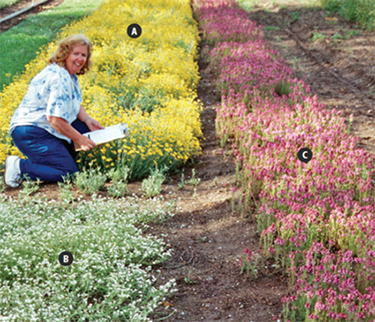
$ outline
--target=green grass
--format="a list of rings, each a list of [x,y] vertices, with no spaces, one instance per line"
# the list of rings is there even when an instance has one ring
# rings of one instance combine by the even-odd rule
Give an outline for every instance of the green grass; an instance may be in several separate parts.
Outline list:
[[[157,282],[156,277],[152,274],[151,267],[164,261],[171,256],[164,242],[160,239],[144,233],[148,222],[163,219],[170,214],[173,204],[157,199],[142,200],[135,197],[115,201],[93,197],[92,201],[77,200],[70,204],[47,199],[42,195],[36,195],[30,202],[24,202],[12,199],[0,198],[0,241],[2,250],[0,254],[0,320],[5,321],[35,321],[44,322],[87,321],[91,322],[102,321],[151,321],[147,318],[165,297],[173,292],[174,280]],[[58,263],[59,254],[64,251],[72,253],[74,260],[70,266],[63,266]]]
[[[0,9],[2,9],[15,3],[19,2],[21,0],[0,0]],[[30,0],[30,4],[31,4],[31,0]]]
[[[264,29],[268,31],[273,30],[279,31],[280,29],[280,27],[272,26],[265,26]]]
[[[312,42],[319,41],[321,41],[327,38],[328,36],[325,35],[319,32],[315,31],[311,39]]]
[[[271,1],[267,0],[236,0],[236,1],[244,10],[248,11],[252,10],[254,6],[273,5],[273,6],[278,5],[279,5],[283,8],[287,8],[292,6],[296,6],[296,4],[308,7],[315,6],[317,5],[319,0],[298,0],[300,1],[292,0],[275,0]]]
[[[7,85],[9,85],[15,75],[20,75],[24,68],[24,66],[37,56],[37,52],[39,48],[55,39],[56,35],[64,26],[89,14],[96,10],[104,0],[66,0],[63,4],[53,9],[42,12],[37,15],[30,16],[18,25],[5,32],[0,35],[0,91]]]
[[[271,2],[268,0],[235,0],[245,11],[251,11],[254,6],[262,6],[271,4],[274,5],[278,5],[284,9],[292,9],[297,5],[312,9],[320,7],[331,12],[337,12],[348,21],[357,22],[365,28],[371,31],[375,30],[375,0],[302,0],[298,1],[294,0],[275,0]],[[293,19],[299,19],[296,15]]]
[[[348,21],[355,22],[359,23],[366,28],[371,31],[375,30],[375,1],[373,0],[320,0],[322,8],[329,11],[337,12]]]

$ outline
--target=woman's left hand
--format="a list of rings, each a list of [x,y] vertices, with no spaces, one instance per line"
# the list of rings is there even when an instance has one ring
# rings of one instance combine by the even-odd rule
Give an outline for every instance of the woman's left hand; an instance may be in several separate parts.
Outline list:
[[[91,131],[99,130],[100,129],[104,129],[104,127],[100,125],[100,123],[94,119],[90,117],[86,122],[86,124],[90,130]]]

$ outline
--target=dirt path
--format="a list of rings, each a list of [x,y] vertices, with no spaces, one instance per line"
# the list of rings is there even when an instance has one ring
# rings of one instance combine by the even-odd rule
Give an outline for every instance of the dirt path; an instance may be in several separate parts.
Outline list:
[[[162,189],[165,199],[177,199],[177,207],[174,217],[161,224],[153,224],[148,232],[158,236],[163,235],[173,250],[173,257],[157,269],[161,271],[161,279],[176,278],[178,291],[152,316],[155,321],[175,312],[163,321],[206,321],[265,322],[272,321],[282,310],[281,297],[287,293],[286,279],[264,268],[257,280],[241,275],[239,264],[244,248],[258,249],[259,238],[255,223],[242,217],[240,213],[231,211],[232,188],[235,182],[235,170],[230,151],[219,147],[219,141],[215,135],[215,108],[221,101],[215,90],[215,81],[209,73],[202,72],[198,92],[199,98],[204,104],[202,120],[205,139],[202,143],[204,153],[195,162],[196,177],[201,179],[199,186],[186,185],[182,190],[178,187],[181,181],[181,175],[172,176]],[[353,133],[362,138],[361,145],[375,153],[375,103],[375,60],[374,55],[375,42],[374,35],[363,31],[356,35],[352,25],[344,22],[337,16],[330,20],[322,10],[306,10],[296,7],[281,8],[269,5],[256,7],[248,16],[260,24],[279,28],[265,31],[265,39],[284,56],[288,64],[294,68],[300,77],[307,76],[306,81],[310,84],[322,103],[343,111],[344,118],[354,113]],[[57,186],[53,184],[41,184],[40,192],[54,199],[58,195]],[[139,194],[140,182],[129,184],[129,192]],[[320,41],[310,41],[316,31],[328,37]],[[192,176],[192,167],[185,167],[185,180]],[[7,190],[5,194],[16,195],[18,190]],[[201,71],[206,69],[205,62],[199,61]]]
[[[241,251],[245,246],[256,251],[258,244],[258,237],[254,223],[244,221],[239,214],[232,214],[230,206],[230,189],[234,184],[234,167],[229,158],[224,156],[229,152],[218,148],[218,141],[213,134],[215,113],[213,107],[219,103],[214,94],[213,80],[210,75],[203,72],[198,95],[206,105],[202,117],[206,140],[203,144],[203,155],[199,160],[205,164],[197,169],[198,177],[206,178],[197,190],[198,199],[192,198],[192,191],[178,203],[182,208],[173,219],[158,227],[153,227],[155,232],[165,234],[174,251],[174,258],[161,268],[163,276],[177,278],[179,291],[175,297],[170,300],[177,313],[165,321],[244,321],[269,322],[282,312],[281,298],[287,291],[286,280],[276,275],[263,272],[256,282],[239,274],[238,261],[241,256]],[[264,37],[285,59],[301,78],[306,77],[306,81],[326,106],[343,112],[343,116],[348,120],[351,113],[355,116],[351,132],[362,139],[359,145],[375,153],[375,133],[374,128],[375,100],[375,34],[356,29],[353,24],[346,23],[339,16],[327,17],[325,11],[304,9],[294,6],[281,9],[279,5],[270,6],[268,1],[262,1],[266,5],[257,7],[249,14],[249,18],[264,26],[272,26],[265,30]],[[188,284],[189,279],[195,280],[197,284]],[[312,41],[314,37],[319,39],[320,33],[323,40]],[[201,69],[205,69],[201,62]]]
[[[286,294],[287,288],[284,278],[270,274],[263,274],[255,281],[242,274],[239,263],[243,255],[242,251],[248,247],[254,250],[258,249],[259,237],[256,231],[256,225],[242,217],[240,213],[233,213],[231,209],[232,189],[235,185],[235,167],[229,150],[219,148],[219,141],[215,134],[215,108],[220,102],[215,90],[215,81],[209,73],[203,72],[197,95],[204,104],[204,110],[202,114],[203,130],[205,139],[202,143],[204,153],[197,160],[199,165],[195,167],[196,177],[201,178],[201,182],[196,188],[196,194],[194,198],[194,186],[187,186],[181,190],[176,187],[181,178],[177,175],[167,189],[171,192],[170,197],[179,199],[175,216],[161,225],[154,225],[150,231],[157,235],[163,234],[167,235],[166,239],[173,249],[173,258],[160,267],[162,274],[166,279],[175,278],[178,284],[178,293],[168,301],[174,306],[168,310],[175,309],[176,313],[164,321],[270,321],[281,312],[281,297]],[[191,177],[192,169],[186,169],[185,174]],[[200,69],[206,69],[204,63],[200,60]],[[156,314],[155,320],[160,315]]]

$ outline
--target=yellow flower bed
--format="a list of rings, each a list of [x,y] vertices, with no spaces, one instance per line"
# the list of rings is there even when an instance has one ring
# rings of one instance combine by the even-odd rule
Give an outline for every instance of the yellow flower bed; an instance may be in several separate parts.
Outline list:
[[[94,46],[92,71],[79,78],[83,94],[83,106],[92,116],[101,122],[104,127],[121,122],[129,124],[131,131],[129,138],[101,146],[87,153],[81,152],[79,163],[82,166],[94,163],[105,169],[120,165],[131,167],[132,177],[141,177],[147,174],[154,166],[175,168],[201,151],[198,139],[202,136],[200,119],[201,105],[196,99],[196,89],[199,79],[197,60],[197,47],[199,40],[197,24],[193,19],[189,0],[133,0],[126,3],[122,0],[107,1],[92,15],[64,28],[58,39],[74,34],[83,33],[93,42]],[[26,66],[26,71],[0,94],[0,106],[2,113],[0,120],[1,139],[0,146],[0,160],[11,154],[20,154],[13,144],[8,132],[11,117],[25,95],[31,79],[46,66],[48,58],[56,49],[58,43],[52,43],[41,50],[37,58]],[[130,38],[127,33],[127,27],[133,23],[138,23],[142,28],[142,35],[138,38]]]

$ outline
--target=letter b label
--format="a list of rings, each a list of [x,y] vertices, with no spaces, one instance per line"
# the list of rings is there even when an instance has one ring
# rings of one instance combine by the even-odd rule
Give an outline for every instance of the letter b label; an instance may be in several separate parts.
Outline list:
[[[59,256],[59,263],[64,266],[69,266],[73,261],[73,256],[70,252],[64,251]]]

